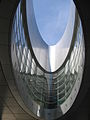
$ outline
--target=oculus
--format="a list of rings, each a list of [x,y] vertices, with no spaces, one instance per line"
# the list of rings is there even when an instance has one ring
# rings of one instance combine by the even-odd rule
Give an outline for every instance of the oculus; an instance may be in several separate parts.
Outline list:
[[[18,5],[13,21],[11,35],[11,56],[13,71],[15,79],[16,84],[20,95],[22,99],[27,107],[33,114],[35,118],[42,118],[48,120],[53,120],[58,118],[65,114],[71,107],[75,100],[79,91],[82,80],[84,66],[85,56],[85,49],[83,32],[82,25],[80,18],[75,5],[72,0],[56,0],[58,1],[52,0],[37,0],[39,1],[31,0],[21,0]]]

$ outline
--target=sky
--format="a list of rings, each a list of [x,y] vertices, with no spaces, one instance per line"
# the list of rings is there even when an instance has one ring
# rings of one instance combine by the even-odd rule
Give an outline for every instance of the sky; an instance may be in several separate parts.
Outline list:
[[[49,45],[53,45],[57,43],[61,38],[64,32],[68,21],[70,9],[70,1],[72,0],[33,0],[33,4],[35,15],[36,21],[38,28],[39,31],[44,41]]]

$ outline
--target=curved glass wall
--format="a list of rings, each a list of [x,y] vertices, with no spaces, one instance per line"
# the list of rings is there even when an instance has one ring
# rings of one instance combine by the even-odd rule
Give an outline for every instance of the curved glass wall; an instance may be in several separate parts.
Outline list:
[[[68,20],[66,20],[67,24],[65,29],[62,35],[62,37],[59,36],[59,39],[57,43],[53,45],[48,45],[45,41],[42,35],[39,31],[39,26],[38,28],[36,17],[35,19],[35,14],[34,9],[33,0],[27,0],[26,3],[26,15],[27,27],[30,40],[30,41],[34,55],[35,55],[35,57],[42,68],[49,72],[56,72],[54,71],[58,70],[65,60],[67,55],[68,54],[72,39],[73,35],[75,19],[75,6],[72,0],[70,0],[71,2],[69,14]],[[50,36],[52,36],[52,32],[49,32],[49,28],[48,30],[47,33],[48,31],[47,37],[49,33]],[[57,33],[61,33],[62,32],[58,31]],[[51,41],[51,39],[46,40],[49,41]],[[54,27],[55,27],[54,23],[53,26]],[[60,30],[63,31],[61,28]],[[66,14],[67,13],[63,14],[66,15]],[[60,21],[59,21],[60,23],[62,22]],[[60,26],[59,26],[60,28],[62,27]],[[60,6],[62,5],[61,3]],[[51,23],[46,23],[49,24]],[[51,31],[53,31],[52,29]],[[56,17],[57,19],[57,16]]]
[[[56,119],[60,117],[68,111],[71,107],[79,91],[80,86],[81,84],[84,66],[85,54],[84,38],[82,29],[82,25],[77,10],[75,10],[75,16],[73,32],[72,40],[68,54],[64,62],[59,68],[59,69],[54,72],[49,72],[42,68],[42,66],[41,66],[36,58],[32,48],[33,47],[31,43],[30,42],[31,39],[29,35],[28,30],[25,9],[26,11],[26,2],[25,0],[21,0],[17,8],[13,21],[11,36],[11,56],[13,68],[14,75],[17,87],[19,91],[20,95],[28,108],[35,116],[46,119],[47,120],[52,120]],[[45,50],[48,47],[44,46]],[[41,59],[43,59],[42,57],[41,55]]]

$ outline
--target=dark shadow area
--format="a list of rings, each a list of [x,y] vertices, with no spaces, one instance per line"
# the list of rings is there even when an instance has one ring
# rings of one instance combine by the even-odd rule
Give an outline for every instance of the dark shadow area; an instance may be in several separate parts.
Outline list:
[[[66,116],[61,119],[61,118],[57,120],[90,120],[90,115],[89,117],[90,111],[90,88],[89,88],[87,93],[84,98],[82,102],[77,108],[75,111],[71,112],[71,115],[70,113]]]
[[[7,90],[8,92],[7,87],[8,89],[7,83],[5,79],[5,77],[2,69],[1,62],[0,65],[0,120],[2,120],[2,116],[5,105],[4,101],[5,101],[7,94]]]

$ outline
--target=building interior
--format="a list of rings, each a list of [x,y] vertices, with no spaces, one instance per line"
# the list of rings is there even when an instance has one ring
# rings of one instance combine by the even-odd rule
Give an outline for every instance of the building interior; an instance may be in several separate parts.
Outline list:
[[[28,100],[28,97],[27,96],[22,100],[23,93],[25,97],[24,91],[21,95],[20,95],[18,91],[20,83],[19,84],[17,89],[17,86],[16,88],[18,80],[16,83],[14,79],[18,79],[17,78],[18,76],[15,78],[13,77],[18,74],[14,73],[13,65],[15,65],[15,68],[19,67],[16,64],[11,65],[11,56],[14,62],[15,58],[13,57],[12,57],[14,53],[10,53],[10,50],[14,48],[13,47],[11,43],[11,33],[12,24],[16,9],[19,3],[19,0],[0,0],[0,120],[44,120],[44,117],[37,117],[39,115],[35,116],[33,113],[34,110],[31,110],[32,112],[28,109],[29,107],[30,106],[23,103]],[[89,79],[90,67],[90,52],[89,54],[90,48],[90,24],[89,5],[88,0],[84,1],[79,0],[74,0],[74,2],[78,11],[79,15],[81,19],[84,36],[85,50],[85,60],[83,73],[82,78],[82,80],[79,91],[75,100],[71,107],[70,107],[68,111],[65,112],[65,114],[55,119],[56,120],[89,120],[90,118],[90,83]],[[52,111],[52,107],[55,107],[54,103],[52,106],[46,104],[45,108],[46,107],[47,109],[47,105]],[[55,120],[53,119],[48,117],[49,115],[49,114],[45,116],[45,119],[48,120]],[[30,109],[35,109],[32,103],[32,108]],[[49,103],[54,101],[50,99]],[[19,89],[23,91],[23,90],[21,88]],[[50,69],[48,68],[47,68],[48,70]],[[41,115],[42,116],[43,116],[43,114]]]

